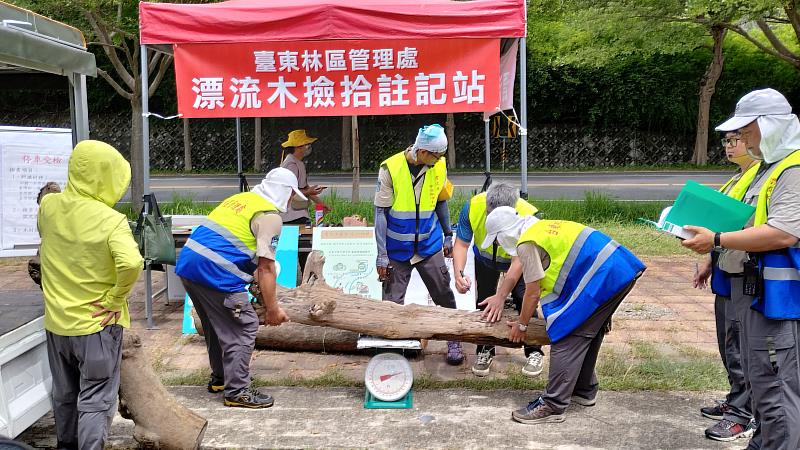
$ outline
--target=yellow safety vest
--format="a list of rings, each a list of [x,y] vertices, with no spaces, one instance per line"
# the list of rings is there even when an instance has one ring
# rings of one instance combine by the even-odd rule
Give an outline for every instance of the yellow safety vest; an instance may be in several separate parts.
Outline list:
[[[577,241],[582,232],[594,230],[579,223],[560,220],[539,220],[522,233],[518,241],[518,245],[532,241],[546,251],[550,258],[550,264],[545,271],[545,278],[540,280],[541,298],[545,297],[552,292],[561,271],[564,266],[573,244]]]
[[[486,220],[486,192],[471,197],[469,209],[469,219],[473,234],[473,241],[475,246],[480,254],[487,259],[504,263],[510,263],[511,257],[497,244],[484,248],[481,247],[486,236],[485,222]],[[522,199],[518,199],[515,208],[519,216],[524,217],[533,215],[537,213],[539,209]]]
[[[786,169],[800,165],[800,150],[797,150],[782,160],[776,163],[777,167],[770,173],[760,189],[756,207],[754,222],[754,226],[766,224],[768,216],[769,203],[777,181],[780,176]]]
[[[736,175],[730,179],[720,188],[719,192],[726,193],[726,195],[741,201],[755,178],[760,166],[759,162],[754,164],[737,179]],[[732,183],[733,187],[728,190]]]

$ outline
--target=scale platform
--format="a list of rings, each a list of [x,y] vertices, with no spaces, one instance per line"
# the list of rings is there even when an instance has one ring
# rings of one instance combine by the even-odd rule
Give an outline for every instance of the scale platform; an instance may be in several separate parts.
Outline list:
[[[409,409],[413,408],[413,394],[410,390],[402,399],[395,401],[383,401],[375,398],[369,390],[365,389],[364,409]]]
[[[390,340],[366,336],[362,336],[358,343],[358,348],[372,348],[383,353],[376,354],[370,361],[365,371],[365,386],[364,409],[409,409],[413,407],[413,395],[411,390],[413,383],[413,371],[408,361],[401,353],[406,350],[422,350],[421,343],[417,340]]]

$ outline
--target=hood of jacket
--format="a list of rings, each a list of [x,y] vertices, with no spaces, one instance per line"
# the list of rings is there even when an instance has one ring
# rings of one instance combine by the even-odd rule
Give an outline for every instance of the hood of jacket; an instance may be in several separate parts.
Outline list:
[[[65,193],[93,199],[101,202],[110,207],[119,201],[127,190],[131,179],[130,164],[125,159],[114,147],[101,141],[85,140],[78,143],[74,148],[68,164],[68,178]]]

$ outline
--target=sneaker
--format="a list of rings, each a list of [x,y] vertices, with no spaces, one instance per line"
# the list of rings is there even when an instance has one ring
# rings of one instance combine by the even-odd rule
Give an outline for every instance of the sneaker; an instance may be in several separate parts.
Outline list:
[[[712,407],[704,407],[700,409],[701,415],[710,419],[718,420],[722,420],[724,415],[728,408],[728,404],[726,402],[722,402],[718,401],[716,405]]]
[[[478,353],[475,362],[472,366],[471,370],[474,375],[481,377],[487,376],[490,372],[490,368],[493,361],[493,357],[492,353],[488,349]]]
[[[207,388],[208,392],[213,393],[218,393],[224,391],[224,380],[217,378],[212,375],[208,382]]]
[[[455,341],[448,341],[447,344],[448,348],[446,356],[446,363],[453,365],[458,365],[463,362],[464,358],[461,342]]]
[[[230,407],[240,407],[253,409],[257,409],[270,407],[274,404],[274,400],[270,395],[262,393],[250,387],[248,387],[241,390],[232,397],[224,397],[224,405]]]
[[[573,395],[571,398],[571,402],[585,407],[590,407],[595,406],[596,402],[596,399],[590,399],[577,395]]]
[[[752,426],[752,422],[746,425],[739,424],[726,419],[724,419],[713,426],[705,430],[706,437],[713,440],[726,442],[735,440],[739,438],[748,438],[752,436],[754,432],[754,428]]]
[[[543,401],[541,397],[539,397],[531,402],[525,407],[512,412],[512,419],[518,422],[525,424],[552,423],[564,422],[565,418],[564,414],[557,414]]]
[[[542,373],[543,369],[543,356],[541,353],[534,351],[528,356],[526,364],[522,368],[521,370],[524,375],[531,377],[537,376]]]

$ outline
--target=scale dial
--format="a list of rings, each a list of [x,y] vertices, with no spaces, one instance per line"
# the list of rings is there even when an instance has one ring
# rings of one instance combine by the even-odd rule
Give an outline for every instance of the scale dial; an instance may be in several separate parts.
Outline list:
[[[365,378],[365,384],[370,393],[376,398],[383,401],[396,401],[404,397],[410,390],[413,383],[413,372],[411,367],[406,358],[401,355],[394,353],[382,353],[373,357],[370,361],[366,369]]]

